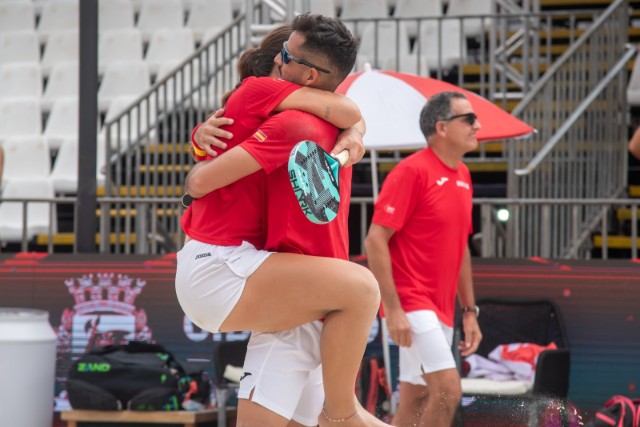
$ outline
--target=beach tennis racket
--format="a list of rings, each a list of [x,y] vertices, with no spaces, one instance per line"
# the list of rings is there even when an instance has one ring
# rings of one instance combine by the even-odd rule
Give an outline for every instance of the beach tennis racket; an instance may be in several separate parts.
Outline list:
[[[339,182],[338,178],[339,168],[348,160],[349,154],[347,150],[342,151],[334,158],[313,141],[306,140],[300,142],[294,146],[289,157],[288,168],[290,182],[302,211],[311,222],[318,224],[325,224],[333,220],[337,215],[340,202]]]

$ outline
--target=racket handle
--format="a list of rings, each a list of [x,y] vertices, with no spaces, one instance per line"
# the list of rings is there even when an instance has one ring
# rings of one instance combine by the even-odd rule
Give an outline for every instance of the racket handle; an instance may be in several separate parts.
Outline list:
[[[343,165],[348,161],[349,157],[349,152],[348,150],[344,150],[337,154],[336,154],[334,158],[339,161],[340,165]]]

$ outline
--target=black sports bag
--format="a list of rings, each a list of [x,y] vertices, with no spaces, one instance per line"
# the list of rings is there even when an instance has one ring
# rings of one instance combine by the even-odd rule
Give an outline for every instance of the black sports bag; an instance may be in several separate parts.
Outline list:
[[[209,402],[210,382],[207,373],[201,370],[187,370],[161,345],[142,342],[131,342],[125,345],[116,345],[97,348],[74,362],[68,373],[67,392],[71,406],[75,409],[100,410],[119,410],[126,409],[144,411],[161,410],[170,411],[183,409],[188,400],[190,408],[203,407]]]

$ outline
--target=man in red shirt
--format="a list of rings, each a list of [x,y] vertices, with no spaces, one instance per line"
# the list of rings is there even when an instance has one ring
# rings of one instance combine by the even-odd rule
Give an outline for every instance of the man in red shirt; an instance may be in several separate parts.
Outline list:
[[[471,258],[467,243],[471,231],[472,189],[469,171],[462,161],[463,155],[477,147],[476,133],[481,127],[465,95],[455,92],[444,92],[431,97],[421,112],[420,121],[421,129],[428,142],[428,147],[401,161],[386,178],[375,206],[373,219],[365,243],[369,265],[380,285],[383,311],[392,340],[400,346],[400,403],[392,424],[397,426],[450,427],[461,397],[460,379],[451,350],[456,293],[462,306],[465,341],[459,344],[463,357],[476,351],[482,337],[478,326],[471,270]]]

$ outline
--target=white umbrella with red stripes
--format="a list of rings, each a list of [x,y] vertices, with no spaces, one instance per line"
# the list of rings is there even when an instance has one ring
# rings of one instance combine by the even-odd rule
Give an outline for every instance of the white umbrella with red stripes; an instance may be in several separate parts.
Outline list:
[[[424,147],[426,143],[419,126],[419,115],[428,98],[437,93],[445,91],[455,91],[464,93],[469,100],[482,126],[477,135],[479,141],[497,140],[523,137],[531,134],[535,129],[483,97],[454,85],[437,79],[397,72],[366,69],[367,70],[349,75],[336,91],[348,96],[358,105],[366,122],[367,130],[364,140],[365,146],[370,150],[410,148]]]

